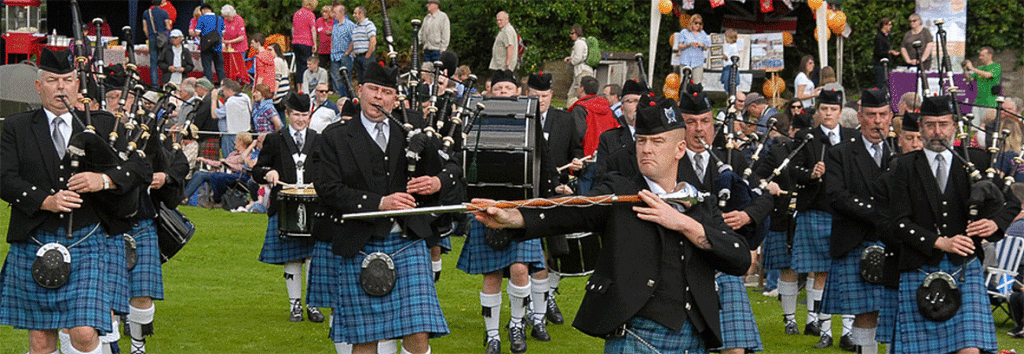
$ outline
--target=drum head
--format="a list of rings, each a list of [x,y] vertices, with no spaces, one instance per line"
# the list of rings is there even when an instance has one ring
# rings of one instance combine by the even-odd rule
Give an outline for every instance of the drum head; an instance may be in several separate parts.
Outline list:
[[[587,276],[593,273],[596,268],[602,247],[600,235],[588,232],[568,234],[565,236],[569,251],[567,255],[553,257],[552,261],[549,265],[553,272],[563,277],[580,277]]]

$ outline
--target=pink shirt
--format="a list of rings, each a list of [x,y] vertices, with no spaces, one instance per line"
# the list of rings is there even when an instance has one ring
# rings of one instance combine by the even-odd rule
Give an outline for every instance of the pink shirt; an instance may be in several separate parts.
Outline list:
[[[329,23],[325,18],[321,17],[316,20],[317,35],[318,41],[318,54],[331,54],[331,38],[334,21],[332,18]]]
[[[292,23],[293,27],[292,36],[292,44],[306,45],[312,47],[313,45],[313,41],[311,32],[315,25],[316,17],[314,13],[310,10],[308,8],[302,7],[293,16]]]
[[[256,75],[254,84],[263,83],[268,85],[271,93],[276,92],[277,85],[275,67],[275,55],[270,51],[273,49],[261,52],[255,56],[256,65],[255,66],[255,73]]]
[[[189,31],[194,31],[197,25],[198,18],[194,17],[190,20]]]
[[[246,36],[245,21],[240,15],[235,15],[232,21],[224,20],[225,27],[224,38],[226,40],[233,40],[241,36],[242,40],[238,42],[230,44],[231,47],[234,51],[243,53],[248,51],[248,41]]]

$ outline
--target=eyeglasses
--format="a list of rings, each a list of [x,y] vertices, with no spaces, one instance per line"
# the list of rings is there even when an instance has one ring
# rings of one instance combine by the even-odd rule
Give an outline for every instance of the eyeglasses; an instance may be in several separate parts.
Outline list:
[[[327,93],[330,91],[326,90],[317,90],[318,93]]]
[[[920,125],[925,128],[929,129],[933,129],[937,127],[941,128],[942,129],[947,129],[951,127],[955,123],[947,121],[938,122],[934,121],[929,121],[931,122],[921,122]]]
[[[702,25],[702,22],[694,22],[695,25]]]
[[[804,107],[801,105],[793,105],[792,104],[791,109],[801,109]]]

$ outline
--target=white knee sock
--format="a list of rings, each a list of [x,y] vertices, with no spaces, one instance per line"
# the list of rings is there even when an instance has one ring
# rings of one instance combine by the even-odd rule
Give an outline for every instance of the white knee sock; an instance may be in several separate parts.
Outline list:
[[[352,350],[353,346],[351,344],[343,342],[335,342],[334,344],[336,351],[337,354],[352,354]]]
[[[819,313],[818,315],[819,325],[823,336],[832,336],[831,331],[831,324],[832,316],[831,314]]]
[[[401,354],[412,354],[412,353],[408,351],[402,346],[401,350]],[[429,354],[431,353],[431,349],[428,345],[427,351],[423,354]],[[379,353],[382,354],[384,353]]]
[[[73,347],[74,346],[69,346],[68,354],[103,354],[102,345],[97,345],[95,348],[89,351],[80,351]]]
[[[485,322],[485,327],[488,338],[500,340],[499,333],[500,335],[499,328],[501,309],[502,298],[500,293],[488,294],[481,292],[480,295],[480,301]]]
[[[284,275],[288,296],[290,300],[297,300],[301,298],[301,280],[299,277],[302,271],[302,261],[296,261],[294,262],[289,262],[284,264]]]
[[[545,319],[547,304],[547,298],[549,290],[549,279],[543,279],[531,278],[531,286],[532,306],[534,315],[532,319],[534,323],[538,323],[544,321]]]
[[[553,292],[557,290],[559,286],[561,276],[550,271],[548,272],[549,276],[548,278],[549,280],[549,287],[551,292]]]
[[[781,305],[783,313],[787,320],[791,318],[795,320],[796,303],[799,291],[798,284],[797,282],[787,282],[780,280],[778,282],[778,288],[781,300]]]
[[[441,271],[443,267],[443,263],[442,259],[437,261],[432,261],[431,263],[432,271],[436,273],[437,272],[441,272]]]
[[[145,352],[145,333],[143,333],[143,327],[152,323],[155,311],[155,306],[151,307],[148,309],[141,309],[131,306],[129,306],[130,311],[127,317],[131,336],[131,347],[136,351],[140,351]]]
[[[842,336],[845,336],[851,333],[853,326],[855,316],[853,315],[844,314],[842,317]]]
[[[398,344],[397,340],[393,339],[386,340],[382,340],[378,342],[377,347],[377,354],[398,354]]]
[[[865,328],[853,327],[851,332],[853,343],[862,347],[862,353],[878,353],[878,343],[875,338],[877,327],[869,328]]]
[[[119,325],[118,316],[113,316],[112,323],[112,331],[99,337],[100,344],[107,343],[113,343],[118,341],[121,337],[119,329]]]
[[[71,354],[72,347],[69,333],[65,330],[59,330],[58,332],[60,347],[60,351],[64,354]]]
[[[510,319],[512,324],[523,324],[523,318],[526,312],[526,299],[530,294],[530,284],[521,287],[515,285],[509,280],[507,288],[507,291],[510,302]]]
[[[111,343],[107,342],[106,343],[102,342],[101,341],[99,347],[101,348],[102,352],[102,354],[113,354],[113,349],[112,351]]]
[[[821,297],[821,290],[814,290],[809,285],[806,289],[806,306],[808,310],[807,317],[807,323],[810,323],[818,321],[817,313],[815,307],[815,301],[820,301]],[[810,281],[807,282],[810,284]]]

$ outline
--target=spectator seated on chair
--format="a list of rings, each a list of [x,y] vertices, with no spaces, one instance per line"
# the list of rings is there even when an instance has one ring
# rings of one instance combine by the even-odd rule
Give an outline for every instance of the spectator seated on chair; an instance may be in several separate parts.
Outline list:
[[[204,183],[208,183],[212,191],[212,200],[216,203],[221,203],[221,197],[236,180],[247,185],[250,192],[250,196],[254,201],[258,198],[254,195],[259,187],[250,177],[249,171],[257,159],[258,155],[258,145],[262,139],[254,140],[251,134],[241,133],[236,135],[235,144],[235,150],[226,158],[216,160],[198,157],[198,161],[211,167],[214,170],[201,170],[195,171],[184,192],[185,197],[191,197]]]

